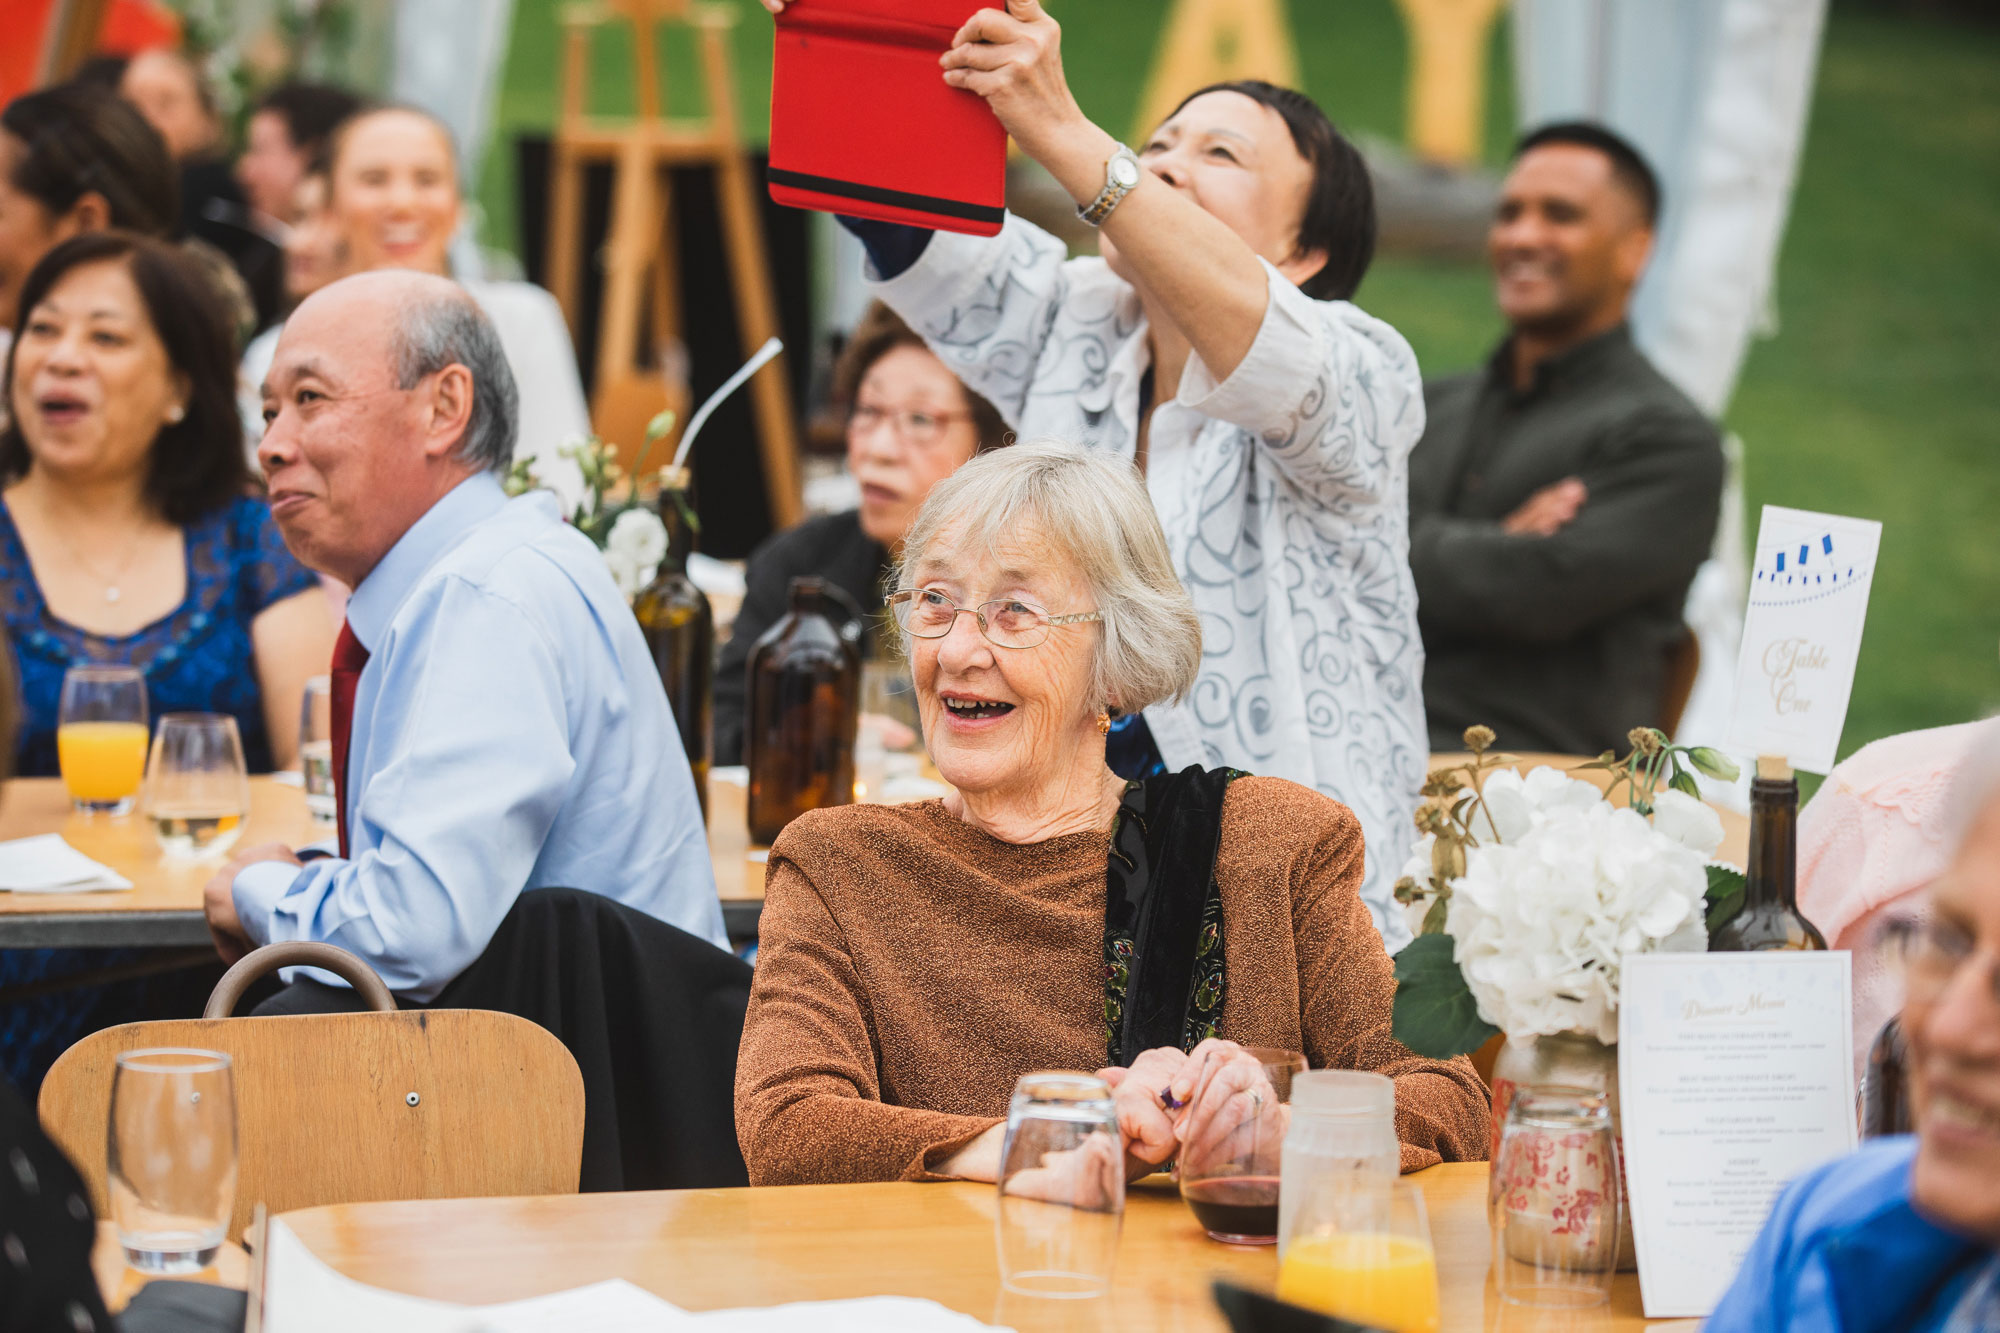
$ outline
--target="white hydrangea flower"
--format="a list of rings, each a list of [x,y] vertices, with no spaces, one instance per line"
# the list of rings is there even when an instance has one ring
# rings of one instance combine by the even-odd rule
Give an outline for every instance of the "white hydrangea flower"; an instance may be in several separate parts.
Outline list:
[[[1579,1031],[1615,1043],[1621,955],[1630,952],[1705,948],[1704,910],[1708,825],[1678,802],[1662,802],[1671,809],[1665,829],[1606,801],[1595,787],[1540,768],[1523,780],[1503,771],[1485,779],[1486,803],[1504,840],[1485,840],[1469,852],[1466,875],[1453,882],[1445,927],[1454,940],[1454,954],[1484,1020],[1517,1037]]]
[[[1681,791],[1667,789],[1654,797],[1654,827],[1705,857],[1712,857],[1724,838],[1723,826],[1717,812],[1705,803]]]

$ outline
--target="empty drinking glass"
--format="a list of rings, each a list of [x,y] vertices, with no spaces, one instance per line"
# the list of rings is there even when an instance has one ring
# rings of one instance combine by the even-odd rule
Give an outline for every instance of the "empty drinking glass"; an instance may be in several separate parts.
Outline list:
[[[1517,1088],[1508,1110],[1491,1174],[1495,1280],[1501,1298],[1508,1303],[1549,1308],[1580,1308],[1608,1301],[1618,1257],[1620,1176],[1607,1096],[1602,1090],[1543,1084]]]
[[[1017,1081],[1010,1104],[1001,1159],[996,1235],[1003,1287],[1020,1295],[1075,1298],[1100,1295],[1109,1287],[1124,1205],[1124,1154],[1110,1088],[1098,1077],[1081,1073],[1046,1072],[1026,1074]]]
[[[1259,1085],[1216,1100],[1202,1094],[1188,1110],[1191,1134],[1180,1150],[1176,1169],[1182,1196],[1212,1239],[1233,1244],[1273,1244],[1278,1232],[1281,1152],[1287,1128],[1294,1075],[1306,1072],[1306,1059],[1299,1053],[1274,1048],[1246,1047],[1245,1052],[1260,1063]]]
[[[223,1241],[234,1205],[237,1168],[237,1135],[230,1057],[223,1052],[163,1047],[119,1053],[112,1083],[107,1148],[112,1217],[129,1265],[149,1273],[190,1273],[210,1265]]]
[[[919,775],[922,763],[922,736],[909,669],[903,662],[893,661],[864,661],[856,749],[856,801],[890,803],[909,798],[895,793],[892,786],[897,780]]]
[[[1321,1199],[1347,1192],[1357,1176],[1385,1184],[1398,1178],[1401,1156],[1395,1128],[1395,1085],[1390,1078],[1377,1073],[1346,1070],[1319,1070],[1296,1074],[1292,1082],[1288,1130],[1282,1153],[1278,1227],[1281,1258],[1290,1235],[1313,1229],[1323,1221]]]
[[[315,820],[330,824],[336,821],[335,793],[332,768],[331,694],[329,676],[315,676],[307,681],[302,699],[299,754],[306,807]]]
[[[147,809],[163,848],[169,856],[187,858],[220,856],[238,840],[250,808],[249,787],[240,739],[234,718],[221,714],[173,713],[162,716],[147,768]]]
[[[78,813],[121,815],[130,812],[145,769],[148,727],[147,693],[143,675],[137,668],[119,665],[87,665],[70,668],[65,674],[59,707],[57,740],[60,771]]]

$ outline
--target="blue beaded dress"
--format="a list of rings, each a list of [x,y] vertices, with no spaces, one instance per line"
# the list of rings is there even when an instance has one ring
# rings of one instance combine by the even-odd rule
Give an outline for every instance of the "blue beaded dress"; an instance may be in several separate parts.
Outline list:
[[[70,666],[89,663],[132,664],[145,671],[150,718],[176,711],[226,713],[236,718],[250,772],[270,771],[272,753],[251,640],[251,621],[276,602],[317,586],[317,578],[289,553],[263,500],[244,496],[185,527],[186,594],[175,611],[129,636],[109,637],[88,633],[57,619],[48,608],[11,515],[0,502],[0,611],[15,658],[22,718],[13,772],[21,776],[57,776],[56,729],[63,676]],[[53,1059],[83,1034],[140,1016],[147,985],[140,981],[66,990],[0,1006],[0,1055],[7,1077],[30,1097]],[[0,949],[0,989],[49,980],[145,956],[140,950]]]

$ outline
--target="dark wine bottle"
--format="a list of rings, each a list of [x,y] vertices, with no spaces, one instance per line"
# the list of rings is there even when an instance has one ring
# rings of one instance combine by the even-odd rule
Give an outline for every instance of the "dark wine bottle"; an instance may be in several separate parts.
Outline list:
[[[1823,934],[1797,909],[1795,884],[1798,783],[1785,760],[1761,756],[1751,788],[1751,819],[1747,881],[1744,895],[1735,912],[1710,932],[1709,950],[1713,952],[1758,951],[1787,949],[1826,950]]]
[[[668,536],[668,549],[652,582],[635,597],[633,607],[671,705],[680,740],[690,766],[705,821],[710,749],[714,631],[712,610],[706,595],[687,578],[685,565],[692,546],[690,476],[686,468],[663,472],[664,486],[658,508]]]
[[[853,802],[855,750],[861,664],[857,647],[837,629],[837,613],[820,578],[800,577],[790,581],[790,611],[757,640],[747,662],[747,715],[744,748],[749,771],[748,820],[751,842],[769,845],[792,819],[812,809]]]
[[[1871,1045],[1863,1077],[1861,1119],[1862,1138],[1871,1138],[1909,1133],[1914,1130],[1906,1080],[1906,1051],[1899,1020],[1892,1016]]]

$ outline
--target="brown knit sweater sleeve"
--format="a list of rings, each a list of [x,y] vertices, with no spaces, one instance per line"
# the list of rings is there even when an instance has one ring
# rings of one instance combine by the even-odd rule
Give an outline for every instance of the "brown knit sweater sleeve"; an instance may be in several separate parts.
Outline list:
[[[876,1033],[846,939],[820,892],[797,862],[783,856],[783,836],[768,863],[765,907],[760,920],[760,946],[739,1055],[735,1091],[736,1125],[752,1185],[863,1182],[934,1178],[930,1170],[997,1121],[887,1104],[881,1101]]]
[[[1265,790],[1264,818],[1279,820],[1292,831],[1288,841],[1299,850],[1292,860],[1291,889],[1303,1028],[1311,1067],[1373,1071],[1390,1076],[1396,1084],[1396,1122],[1405,1173],[1445,1161],[1483,1161],[1488,1155],[1491,1104],[1484,1084],[1467,1059],[1437,1060],[1416,1055],[1392,1036],[1393,964],[1358,890],[1363,874],[1363,836],[1358,821],[1346,807],[1293,784],[1261,780],[1258,788],[1285,787],[1283,794]]]

